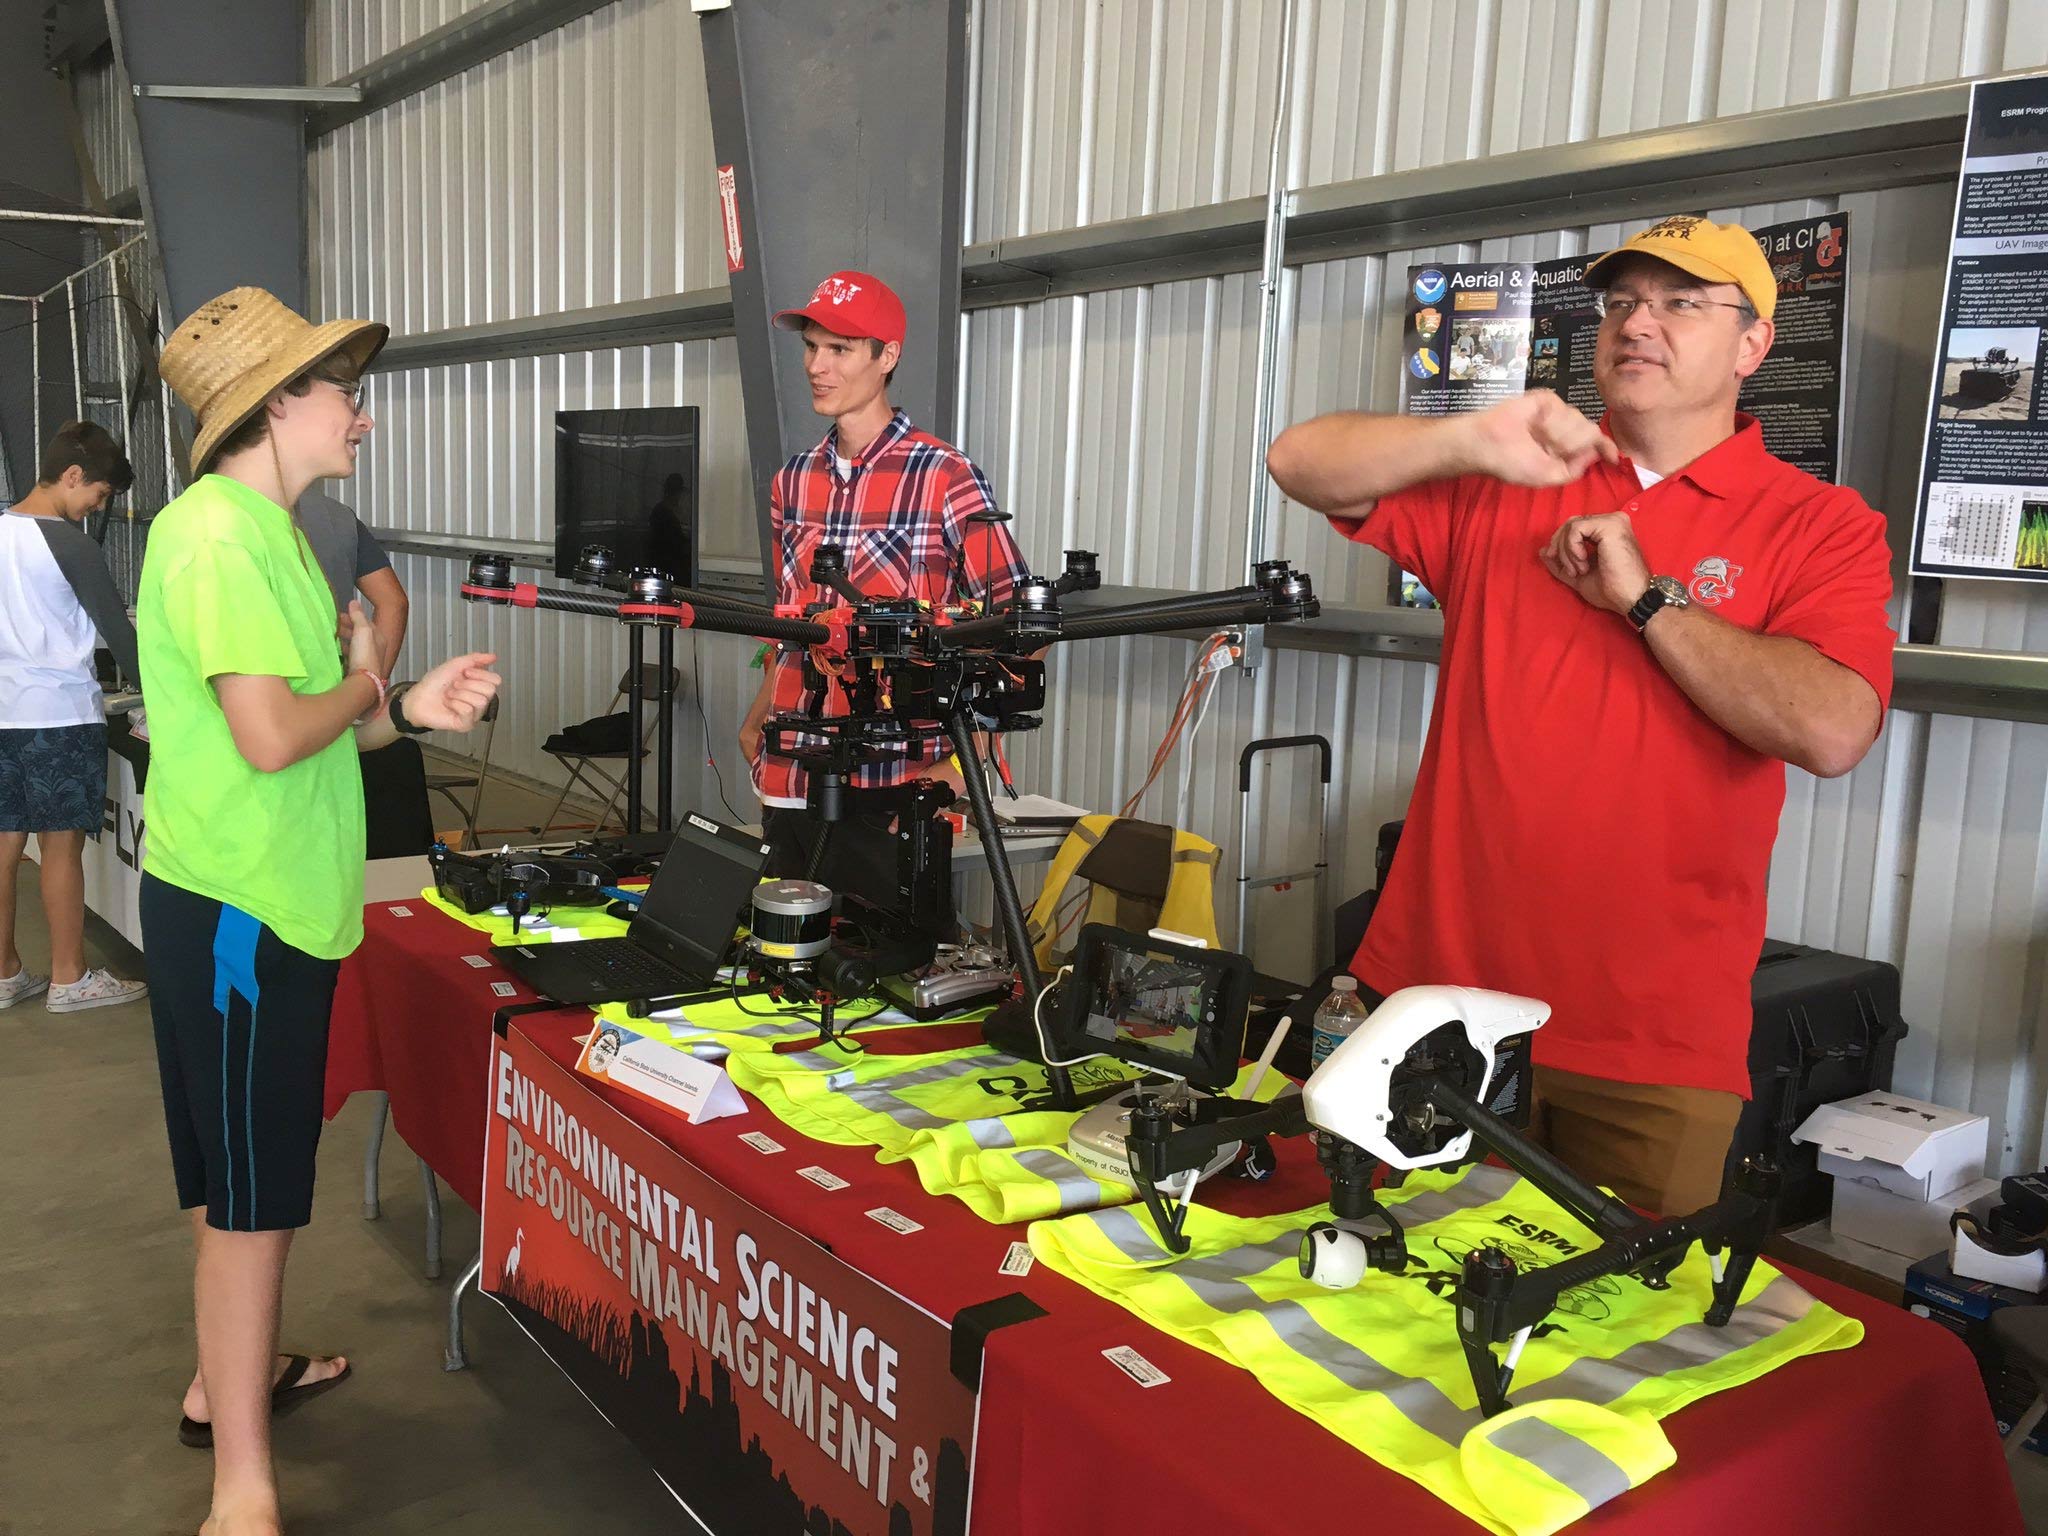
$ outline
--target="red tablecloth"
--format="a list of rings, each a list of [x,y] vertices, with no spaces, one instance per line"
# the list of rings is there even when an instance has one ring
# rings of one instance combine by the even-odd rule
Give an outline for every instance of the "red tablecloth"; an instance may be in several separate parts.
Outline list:
[[[957,1202],[925,1195],[908,1163],[881,1167],[868,1151],[796,1139],[791,1148],[852,1182],[851,1190],[828,1192],[792,1175],[797,1157],[764,1158],[738,1140],[765,1112],[694,1126],[594,1082],[586,1085],[738,1194],[824,1243],[839,1257],[940,1316],[1018,1289],[1051,1315],[992,1334],[985,1357],[975,1469],[974,1528],[979,1533],[1149,1529],[1166,1520],[1214,1533],[1348,1530],[1473,1531],[1476,1527],[1420,1487],[1381,1467],[1266,1394],[1243,1372],[1166,1336],[1042,1267],[1018,1281],[995,1268],[1019,1229],[989,1226]],[[1850,1350],[1799,1360],[1746,1387],[1704,1399],[1664,1421],[1678,1465],[1572,1528],[1596,1536],[1628,1531],[1668,1536],[1794,1536],[1966,1529],[1973,1536],[2020,1536],[2022,1525],[1985,1397],[1968,1351],[1938,1326],[1816,1278],[1800,1277],[1818,1297],[1865,1323],[1865,1342]],[[415,901],[409,919],[370,907],[365,947],[343,967],[329,1049],[328,1114],[358,1089],[386,1089],[398,1132],[467,1202],[480,1202],[492,1009],[507,1001],[491,985],[514,979],[461,958],[488,953],[483,937]],[[1219,1206],[1240,1198],[1309,1204],[1325,1193],[1310,1156],[1284,1148],[1280,1190],[1217,1186]],[[1177,1390],[1143,1390],[1103,1364],[1100,1350],[1129,1342],[1172,1377]],[[531,1014],[519,1026],[566,1065],[588,1013]],[[910,1240],[862,1216],[873,1196],[925,1224]],[[903,1037],[905,1050],[933,1049],[930,1032]]]

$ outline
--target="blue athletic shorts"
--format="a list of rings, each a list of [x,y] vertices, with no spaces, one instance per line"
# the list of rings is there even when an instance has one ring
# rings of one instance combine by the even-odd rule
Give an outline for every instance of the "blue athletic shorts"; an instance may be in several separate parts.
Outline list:
[[[59,727],[0,729],[0,832],[42,832],[82,831],[97,836],[103,824],[107,770],[106,728],[101,722]]]
[[[208,1225],[230,1232],[300,1228],[310,1221],[317,1147],[321,1132],[329,1019],[339,965],[290,947],[248,913],[143,873],[139,907],[172,1165],[180,1208],[206,1207]]]

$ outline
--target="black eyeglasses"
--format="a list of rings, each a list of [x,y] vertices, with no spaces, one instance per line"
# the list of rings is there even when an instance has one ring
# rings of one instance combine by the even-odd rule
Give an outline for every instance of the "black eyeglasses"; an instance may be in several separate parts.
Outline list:
[[[366,386],[360,381],[352,384],[316,375],[315,381],[330,386],[340,392],[350,405],[353,412],[358,415],[362,415]]]

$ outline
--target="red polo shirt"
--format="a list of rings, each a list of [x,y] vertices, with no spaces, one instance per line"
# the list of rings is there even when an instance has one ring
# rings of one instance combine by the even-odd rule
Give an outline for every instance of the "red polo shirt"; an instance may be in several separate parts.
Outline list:
[[[1376,991],[1441,981],[1542,998],[1554,1011],[1533,1042],[1537,1062],[1606,1079],[1749,1092],[1750,981],[1765,932],[1767,873],[1785,786],[1784,764],[1738,743],[1689,701],[1624,617],[1592,608],[1546,571],[1537,554],[1565,519],[1626,510],[1652,572],[1676,576],[1717,616],[1761,634],[1795,637],[1862,676],[1889,703],[1894,638],[1884,612],[1892,591],[1885,521],[1849,489],[1829,485],[1767,454],[1755,419],[1738,415],[1735,435],[1647,490],[1632,464],[1596,465],[1574,485],[1537,491],[1475,476],[1417,486],[1382,500],[1363,522],[1334,525],[1414,571],[1445,605],[1445,639],[1431,725],[1396,862],[1352,970]]]

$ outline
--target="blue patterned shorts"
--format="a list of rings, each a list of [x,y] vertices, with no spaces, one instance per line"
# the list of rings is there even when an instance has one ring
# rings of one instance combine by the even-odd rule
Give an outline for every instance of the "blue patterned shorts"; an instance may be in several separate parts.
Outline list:
[[[107,768],[106,727],[101,723],[46,728],[0,729],[0,832],[84,831],[96,837],[103,824]]]

